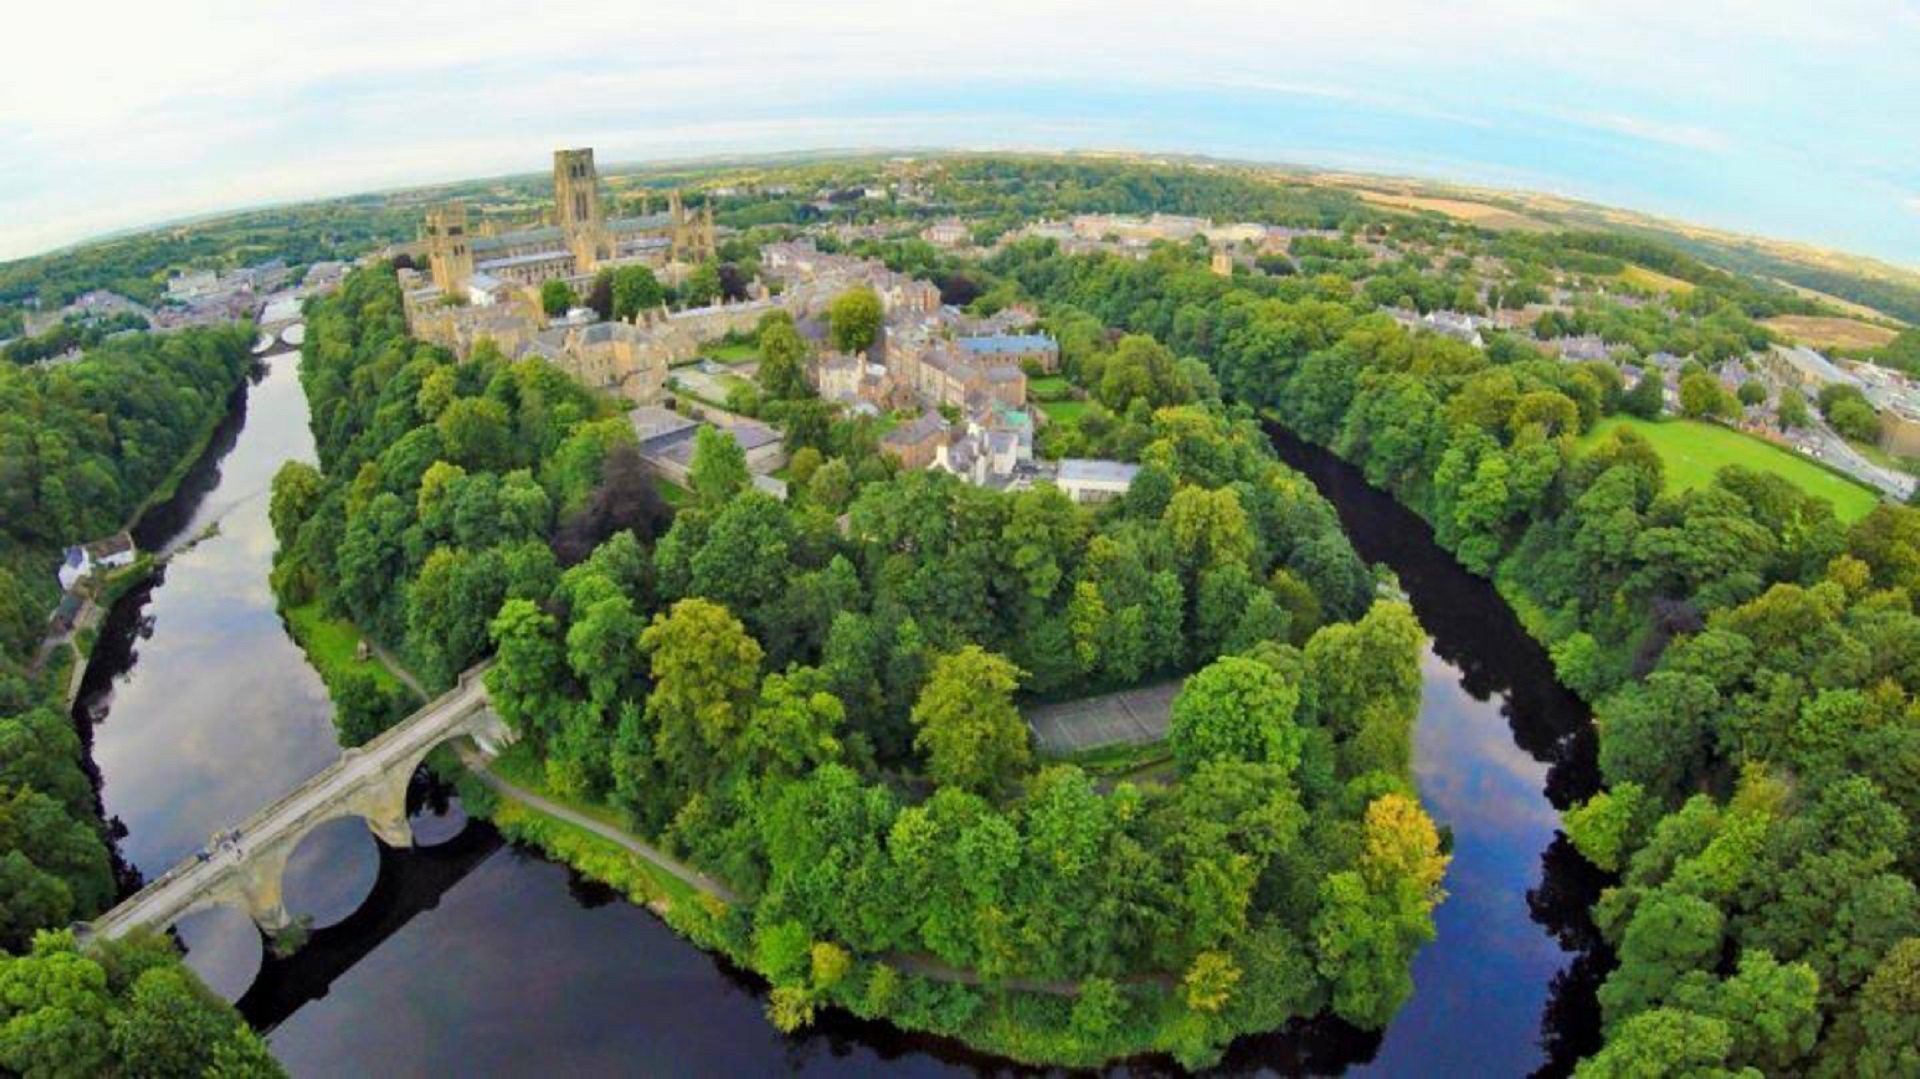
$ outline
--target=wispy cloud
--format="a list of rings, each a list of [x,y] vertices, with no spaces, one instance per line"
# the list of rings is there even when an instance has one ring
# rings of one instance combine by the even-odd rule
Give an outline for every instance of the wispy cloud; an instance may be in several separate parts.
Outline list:
[[[1732,148],[1733,140],[1726,134],[1718,130],[1694,125],[1611,112],[1577,112],[1567,114],[1568,120],[1586,127],[1614,133],[1638,140],[1682,148],[1710,152],[1723,152]]]
[[[1920,53],[1912,0],[1838,0],[1814,8],[1794,0],[1756,0],[1734,21],[1716,6],[1618,0],[1604,8],[1490,0],[1436,6],[1428,0],[1218,0],[1179,7],[1140,0],[816,0],[804,5],[711,0],[662,20],[657,5],[620,0],[574,0],[553,10],[519,0],[468,0],[458,9],[375,0],[255,0],[240,19],[219,1],[95,0],[88,4],[28,4],[8,17],[15,39],[51,44],[17,51],[0,66],[0,257],[17,256],[111,228],[247,204],[532,169],[552,145],[593,142],[610,160],[887,142],[921,145],[1152,146],[1315,163],[1363,160],[1485,179],[1538,175],[1543,185],[1684,215],[1702,207],[1746,217],[1715,222],[1843,242],[1863,236],[1883,254],[1920,260],[1920,224],[1888,212],[1885,186],[1859,198],[1865,172],[1884,178],[1920,175],[1920,153],[1905,122],[1920,106],[1909,57]],[[1711,154],[1723,168],[1682,194],[1669,174]],[[1774,182],[1764,194],[1736,185]]]

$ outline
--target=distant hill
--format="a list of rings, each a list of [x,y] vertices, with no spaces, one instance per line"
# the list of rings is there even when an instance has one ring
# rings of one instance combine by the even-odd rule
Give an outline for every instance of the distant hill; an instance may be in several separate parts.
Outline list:
[[[1304,171],[1293,176],[1304,181],[1349,189],[1371,204],[1439,213],[1491,229],[1537,231],[1556,227],[1623,231],[1662,240],[1722,269],[1776,281],[1831,304],[1845,314],[1881,316],[1920,325],[1920,272],[1871,258],[1808,245],[1746,235],[1550,195],[1354,173]]]

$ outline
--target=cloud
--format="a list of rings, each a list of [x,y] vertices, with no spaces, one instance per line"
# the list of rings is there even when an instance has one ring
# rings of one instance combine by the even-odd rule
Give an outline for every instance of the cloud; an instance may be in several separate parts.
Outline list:
[[[1901,204],[1908,211],[1916,214],[1920,214],[1920,196],[1912,196],[1903,200]]]
[[[370,0],[151,3],[146,0],[99,0],[89,5],[27,4],[9,23],[19,40],[77,44],[16,51],[0,69],[0,258],[156,219],[273,201],[535,169],[550,146],[592,142],[611,160],[860,144],[1210,147],[1298,161],[1301,147],[1392,163],[1448,158],[1542,176],[1551,186],[1607,194],[1591,166],[1557,156],[1550,140],[1571,130],[1602,149],[1633,143],[1756,158],[1772,136],[1828,162],[1870,152],[1888,175],[1913,176],[1920,166],[1901,120],[1917,105],[1905,57],[1920,51],[1909,4],[1892,21],[1874,0],[1839,0],[1814,10],[1777,0],[1742,18],[1669,0],[1618,0],[1604,10],[1503,0],[1435,6],[1426,0],[1225,0],[1177,7],[1140,0],[937,0],[915,5],[849,0],[783,5],[715,0],[666,16],[657,4],[599,0],[530,7],[521,0],[468,0],[460,8]],[[1850,87],[1886,106],[1867,111],[1808,87]],[[1499,155],[1513,144],[1534,147],[1532,160]],[[1847,42],[1847,48],[1804,49],[1804,41]],[[1841,197],[1815,188],[1805,200]]]
[[[1724,152],[1732,148],[1733,140],[1723,132],[1709,128],[1617,113],[1597,112],[1577,112],[1565,114],[1569,121],[1590,128],[1611,132],[1642,141],[1707,152]]]

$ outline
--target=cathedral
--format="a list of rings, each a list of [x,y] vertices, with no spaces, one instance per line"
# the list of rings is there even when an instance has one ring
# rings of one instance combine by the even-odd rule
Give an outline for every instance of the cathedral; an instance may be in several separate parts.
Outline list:
[[[687,214],[677,191],[671,192],[669,212],[636,217],[606,218],[592,148],[555,150],[553,162],[554,208],[552,224],[489,235],[474,232],[464,201],[453,201],[431,208],[425,216],[422,239],[434,284],[447,296],[464,296],[477,289],[486,293],[500,288],[535,287],[550,279],[584,280],[606,267],[633,264],[655,266],[695,264],[716,255],[716,237],[711,203],[697,216]]]

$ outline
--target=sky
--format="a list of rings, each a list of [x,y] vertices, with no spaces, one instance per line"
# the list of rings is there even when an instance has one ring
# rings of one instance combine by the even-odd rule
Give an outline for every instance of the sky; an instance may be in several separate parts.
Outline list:
[[[605,164],[719,153],[860,147],[1111,149],[1190,152],[1541,190],[1746,232],[1840,248],[1920,268],[1920,0],[1725,3],[1718,0],[1338,0],[1102,0],[1090,3],[1047,0],[733,2],[422,0],[94,1],[24,5],[5,16],[14,47],[0,67],[0,259],[25,256],[109,231],[217,210],[546,168],[553,147],[591,145]]]

